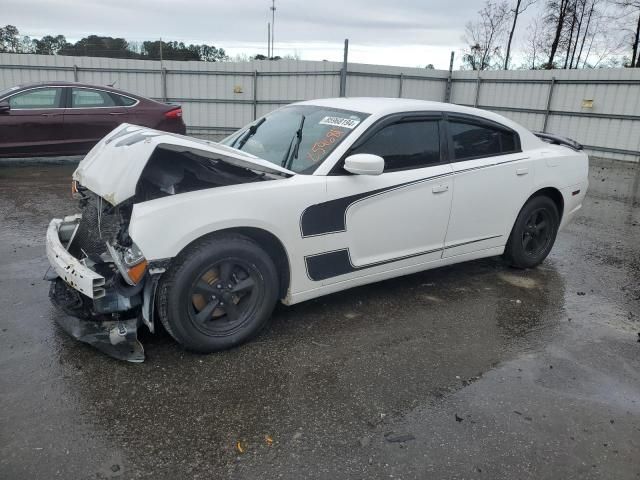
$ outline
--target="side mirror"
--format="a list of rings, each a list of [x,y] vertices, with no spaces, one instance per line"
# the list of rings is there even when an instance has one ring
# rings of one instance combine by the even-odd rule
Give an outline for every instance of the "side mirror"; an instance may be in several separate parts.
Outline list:
[[[364,154],[355,154],[350,156],[345,159],[344,168],[348,172],[359,175],[379,175],[383,173],[385,164],[384,160],[382,157],[375,155],[362,153]]]
[[[7,99],[2,101],[0,101],[0,113],[6,113],[10,111],[10,105]]]

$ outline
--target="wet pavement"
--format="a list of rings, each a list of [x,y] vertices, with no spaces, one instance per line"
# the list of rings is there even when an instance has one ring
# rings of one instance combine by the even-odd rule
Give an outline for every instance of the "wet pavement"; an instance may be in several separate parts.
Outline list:
[[[75,212],[69,191],[72,164],[0,165],[0,479],[198,478],[321,478],[640,479],[640,165],[593,160],[589,195],[578,219],[559,235],[553,252],[541,267],[528,271],[511,270],[495,258],[439,269],[359,288],[290,307],[278,306],[270,327],[253,342],[231,351],[205,356],[185,352],[166,335],[142,335],[148,360],[136,365],[116,361],[68,337],[54,322],[60,314],[49,304],[43,239],[49,218]]]

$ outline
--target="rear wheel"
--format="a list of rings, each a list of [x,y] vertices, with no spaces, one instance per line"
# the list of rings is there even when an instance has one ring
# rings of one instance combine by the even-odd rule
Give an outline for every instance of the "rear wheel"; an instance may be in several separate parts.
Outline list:
[[[179,256],[161,281],[158,298],[158,309],[160,318],[167,331],[180,343],[190,350],[207,353],[230,348],[246,341],[258,333],[268,320],[276,303],[279,289],[277,270],[271,258],[252,239],[239,235],[223,235],[204,240]]]
[[[554,244],[559,225],[559,214],[555,203],[548,196],[539,196],[529,200],[522,209],[516,220],[505,250],[505,256],[512,266],[519,268],[530,268],[538,265],[546,258]]]

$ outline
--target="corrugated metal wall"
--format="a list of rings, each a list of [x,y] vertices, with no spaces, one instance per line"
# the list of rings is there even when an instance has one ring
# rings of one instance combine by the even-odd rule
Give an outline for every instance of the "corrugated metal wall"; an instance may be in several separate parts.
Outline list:
[[[636,161],[640,158],[640,69],[597,69],[593,70],[519,71],[494,71],[480,72],[480,82],[478,82],[478,72],[454,72],[451,102],[473,106],[494,111],[510,118],[533,130],[543,130],[572,138],[585,145],[587,149],[600,156]]]
[[[78,81],[100,85],[115,83],[117,88],[156,99],[181,103],[190,134],[222,136],[279,106],[299,100],[339,96],[342,63],[281,60],[277,62],[264,61],[208,63],[200,62],[156,61],[10,54],[0,54],[0,89],[23,83],[56,80]],[[574,138],[596,155],[635,161],[640,160],[640,69],[602,69],[596,70],[514,71],[452,72],[450,102],[492,110],[516,121],[533,130],[542,130]],[[349,64],[346,85],[347,96],[383,96],[445,101],[449,75],[448,71],[373,65]]]

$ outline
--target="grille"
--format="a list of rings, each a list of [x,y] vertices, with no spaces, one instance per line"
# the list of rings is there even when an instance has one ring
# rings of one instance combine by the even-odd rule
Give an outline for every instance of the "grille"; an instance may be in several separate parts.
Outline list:
[[[83,252],[90,256],[99,255],[106,251],[105,241],[112,241],[115,237],[119,229],[119,222],[118,215],[113,213],[107,214],[104,213],[104,207],[101,215],[99,215],[99,206],[104,206],[103,201],[98,197],[91,196],[85,204],[82,210],[82,217],[78,229],[71,245],[69,248],[69,252],[76,257],[80,258],[84,256]]]

